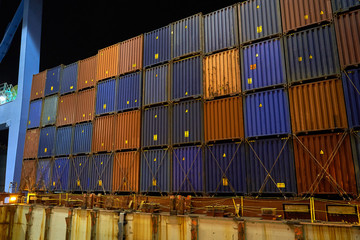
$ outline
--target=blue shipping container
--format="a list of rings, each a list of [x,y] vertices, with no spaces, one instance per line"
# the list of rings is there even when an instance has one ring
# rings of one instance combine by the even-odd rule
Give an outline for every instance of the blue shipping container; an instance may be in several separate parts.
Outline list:
[[[45,96],[51,95],[59,92],[61,75],[62,73],[63,65],[61,65],[48,70],[47,69],[47,73],[45,87]]]
[[[208,53],[227,48],[238,46],[238,24],[237,9],[237,5],[233,5],[213,12],[206,15],[204,15],[204,29],[205,53]]]
[[[61,79],[60,89],[60,93],[63,94],[76,91],[77,87],[78,66],[78,62],[74,62],[76,63],[73,63],[64,67]]]
[[[142,122],[142,146],[144,147],[155,146],[159,146],[170,145],[169,132],[169,106],[160,106],[158,107],[148,108],[143,111]]]
[[[147,67],[156,64],[168,61],[171,59],[171,25],[166,26],[147,33],[145,33],[144,38],[144,67]]]
[[[50,186],[51,174],[51,159],[43,159],[38,161],[36,175],[36,189],[39,190],[45,191],[49,190]]]
[[[89,156],[78,156],[71,159],[69,160],[71,160],[69,184],[70,184],[70,190],[73,191],[79,191],[83,192],[88,190],[89,188],[90,180],[89,176],[90,158]]]
[[[202,14],[200,13],[195,15],[194,15],[184,19],[177,21],[172,24],[173,30],[173,57],[175,58],[202,51],[202,39],[201,41],[202,35]]]
[[[191,96],[198,96],[202,95],[203,84],[202,79],[202,59],[201,55],[196,57],[188,58],[184,60],[178,61],[173,63],[172,76],[172,93],[171,100],[178,100],[183,98],[187,98]]]
[[[360,1],[358,0],[331,0],[332,2],[332,8],[334,13],[350,10],[348,9],[353,8],[360,5]]]
[[[269,139],[249,141],[247,147],[247,173],[248,193],[290,193],[295,194],[297,193],[293,151],[292,140],[288,138],[274,138]]]
[[[42,108],[42,100],[40,99],[38,100],[37,100],[30,102],[29,112],[28,119],[28,123],[27,128],[29,129],[34,128],[38,128],[40,125],[41,114]]]
[[[93,191],[99,191],[108,192],[112,190],[112,180],[113,158],[113,154],[98,154],[100,155],[95,155],[93,156],[91,161],[90,180],[90,190]]]
[[[52,178],[51,189],[55,191],[68,191],[69,189],[69,177],[70,171],[69,173],[71,163],[70,159],[68,157],[64,157],[62,158],[58,158],[54,160],[52,172]]]
[[[274,86],[282,84],[286,84],[286,78],[285,65],[283,53],[283,47],[282,40],[278,39],[273,39],[246,46],[247,47],[242,48],[241,53],[242,60],[241,62],[242,82],[244,91],[245,90],[257,89],[270,86]]]
[[[173,186],[172,191],[177,193],[181,192],[194,193],[203,191],[203,149],[199,146],[189,146],[191,147],[175,148],[173,151],[173,168],[172,183]]]
[[[203,114],[203,108],[201,100],[194,100],[192,101],[187,101],[183,102],[175,103],[173,107],[173,113],[172,122],[173,120],[172,129],[172,135],[173,139],[172,144],[179,144],[195,142],[203,142],[203,122],[202,118]]]
[[[39,145],[38,152],[38,156],[39,158],[44,157],[49,157],[54,156],[55,152],[55,143],[56,127],[52,126],[48,127],[46,127],[41,129],[40,132]]]
[[[141,160],[140,185],[141,192],[159,192],[161,193],[166,192],[170,192],[170,155],[168,149],[159,149],[155,150],[150,150],[142,152]]]
[[[240,43],[246,43],[255,40],[275,35],[279,35],[282,31],[281,22],[280,5],[279,0],[251,0],[240,3],[239,7],[239,11]]]
[[[116,111],[115,110],[115,101],[116,87],[115,89],[116,83],[116,79],[108,79],[110,80],[103,81],[99,83],[98,83],[97,87],[96,104],[96,114],[99,115],[108,113]]]
[[[54,96],[47,97],[44,99],[43,106],[41,122],[41,126],[51,125],[55,124],[57,115],[58,101],[58,96],[56,95],[52,95]]]
[[[272,135],[288,134],[291,133],[290,122],[289,104],[288,99],[287,92],[283,89],[278,89],[274,90],[268,91],[245,95],[245,108],[244,112],[245,124],[245,136],[248,137],[267,136]]]
[[[168,87],[170,82],[169,81],[169,64],[165,64],[163,65],[151,68],[146,70],[145,74],[144,91],[143,90],[144,96],[143,95],[144,100],[143,105],[149,105],[153,104],[166,102],[169,100]]]
[[[245,146],[243,143],[229,143],[225,144],[220,144],[208,145],[205,150],[205,164],[206,192],[211,193],[246,193],[247,190],[246,185]]]
[[[117,88],[117,94],[116,92],[117,98],[117,111],[122,111],[130,109],[137,109],[141,107],[141,97],[142,93],[141,91],[142,75],[141,71],[136,73],[129,74],[127,75],[119,78]]]
[[[91,151],[92,138],[93,126],[92,122],[87,122],[89,123],[78,124],[75,126],[74,131],[73,149],[72,150],[73,154],[90,153]]]
[[[347,116],[350,129],[351,128],[360,127],[360,68],[356,68],[358,69],[353,69],[347,70],[343,72],[342,77],[344,93],[346,107],[347,111]]]
[[[55,146],[56,144],[55,151],[55,156],[60,156],[69,155],[71,154],[72,138],[73,129],[72,126],[68,126],[68,127],[57,128],[56,135],[56,141]]]
[[[290,83],[310,79],[329,76],[341,73],[340,72],[340,68],[337,48],[334,28],[333,25],[327,25],[295,33],[284,37],[284,47],[287,76],[287,81]]]
[[[351,141],[353,156],[356,179],[357,182],[358,192],[360,192],[360,131],[354,131],[353,133],[352,131]]]

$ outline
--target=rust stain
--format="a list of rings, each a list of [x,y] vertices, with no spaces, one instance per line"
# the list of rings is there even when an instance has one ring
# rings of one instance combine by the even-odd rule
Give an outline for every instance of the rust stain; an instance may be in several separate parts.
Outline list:
[[[22,166],[21,178],[20,183],[19,190],[28,190],[30,191],[34,189],[36,181],[36,160],[24,160]]]

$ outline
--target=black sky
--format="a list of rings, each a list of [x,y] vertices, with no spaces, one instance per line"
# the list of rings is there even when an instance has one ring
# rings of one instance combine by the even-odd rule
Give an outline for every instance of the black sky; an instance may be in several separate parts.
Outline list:
[[[62,64],[68,64],[95,55],[97,50],[125,40],[143,33],[151,31],[166,25],[170,23],[200,12],[205,14],[238,2],[229,0],[215,1],[137,1],[96,1],[98,4],[90,4],[91,1],[75,0],[70,1],[66,0],[57,1],[49,0],[44,0],[43,9],[42,35],[40,65],[40,71]],[[13,84],[17,82],[21,33],[20,27],[15,35],[11,48],[0,65],[0,82],[9,82]],[[16,10],[20,0],[0,0],[0,39],[2,40],[4,33]]]

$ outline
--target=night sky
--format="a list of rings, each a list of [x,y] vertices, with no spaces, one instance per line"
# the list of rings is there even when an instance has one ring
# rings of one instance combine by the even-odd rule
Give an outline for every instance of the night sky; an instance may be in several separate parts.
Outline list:
[[[44,0],[43,8],[42,39],[41,46],[40,71],[62,64],[66,65],[85,58],[95,55],[97,50],[164,26],[170,23],[192,15],[201,12],[205,14],[213,11],[233,4],[240,1],[233,1],[225,0],[213,2],[213,1],[134,1],[98,1],[100,4],[89,4],[90,1],[74,0],[63,0],[59,1],[49,0]],[[21,34],[21,25],[14,37],[11,47],[0,66],[0,83],[5,82],[17,84],[19,58]],[[20,0],[0,0],[0,39],[2,40],[4,34],[7,26],[10,22],[18,6]]]

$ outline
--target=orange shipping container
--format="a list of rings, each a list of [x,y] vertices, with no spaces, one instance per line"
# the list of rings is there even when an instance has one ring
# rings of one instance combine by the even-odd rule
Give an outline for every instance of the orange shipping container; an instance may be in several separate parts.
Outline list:
[[[243,113],[242,97],[233,97],[231,98],[226,98],[213,101],[205,102],[204,107],[204,123],[205,141],[207,142],[219,140],[232,139],[244,139],[243,116],[242,111]]]
[[[37,74],[33,75],[32,83],[30,100],[32,100],[44,97],[44,93],[45,85],[46,80],[47,70],[44,71]]]
[[[240,70],[239,59],[239,49],[233,49],[208,56],[203,58],[203,77],[204,99],[210,99],[218,96],[236,94],[241,92]]]
[[[343,91],[342,82],[338,78],[333,80],[330,80],[300,85],[289,88],[290,107],[292,124],[292,129],[294,133],[312,131],[341,128],[343,129],[347,128],[347,119]]]
[[[72,93],[74,94],[65,95],[60,97],[59,99],[58,108],[58,112],[56,120],[56,126],[70,125],[75,123],[75,116],[77,97],[77,93]]]
[[[140,119],[141,113],[139,109],[135,111],[131,111],[122,113],[120,113],[116,116],[115,133],[115,150],[132,149],[136,149],[140,148],[140,128],[141,124]]]
[[[109,152],[113,150],[114,146],[114,120],[115,116],[113,115],[106,115],[108,116],[99,117],[94,120],[94,126],[92,142],[92,151],[95,152]]]
[[[19,190],[21,191],[25,190],[30,191],[34,190],[36,182],[36,169],[37,161],[35,160],[24,160],[22,166],[22,170],[21,174],[20,185]]]
[[[138,70],[142,68],[143,44],[143,35],[138,36],[125,41],[121,43],[120,48],[120,74],[131,72]]]
[[[115,154],[113,169],[113,184],[112,184],[114,192],[138,192],[139,188],[139,177],[140,159],[140,155],[138,151],[132,151],[130,152],[120,152]]]
[[[97,76],[96,80],[98,81],[109,78],[120,75],[119,74],[120,58],[120,43],[118,43],[111,46],[105,48],[98,51],[97,64],[97,73],[96,71]]]
[[[75,116],[75,122],[77,123],[87,121],[92,121],[94,117],[95,107],[95,97],[96,93],[95,88],[85,90],[77,93],[77,102]]]
[[[79,63],[78,70],[78,74],[77,89],[79,90],[90,87],[95,86],[96,82],[96,77],[97,59],[97,55],[90,57],[80,61]]]
[[[37,128],[37,129],[28,130],[26,133],[25,139],[24,150],[23,158],[26,159],[32,159],[37,158],[38,152],[39,139],[40,133],[40,129]]]

